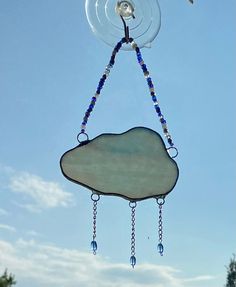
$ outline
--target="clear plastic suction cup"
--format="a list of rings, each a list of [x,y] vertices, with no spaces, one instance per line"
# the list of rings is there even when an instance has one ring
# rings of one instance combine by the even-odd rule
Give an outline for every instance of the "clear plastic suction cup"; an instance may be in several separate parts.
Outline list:
[[[121,17],[122,16],[126,24],[129,28],[129,35],[133,38],[140,48],[145,47],[151,47],[151,43],[155,38],[160,30],[161,22],[161,15],[159,5],[157,0],[129,0],[125,1],[111,0],[86,0],[85,7],[88,21],[93,33],[110,46],[114,47],[119,40],[125,36],[124,27]],[[127,50],[131,50],[130,45],[123,45],[121,49]]]

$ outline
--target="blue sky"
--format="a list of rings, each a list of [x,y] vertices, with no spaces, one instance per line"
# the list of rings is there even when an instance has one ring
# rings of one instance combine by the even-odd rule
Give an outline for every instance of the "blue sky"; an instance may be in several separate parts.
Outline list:
[[[77,144],[76,138],[83,115],[113,49],[94,37],[87,22],[83,1],[44,0],[40,1],[0,1],[0,126],[1,134],[0,157],[0,272],[7,268],[16,275],[18,287],[43,286],[71,287],[76,286],[177,287],[220,287],[225,283],[226,271],[225,267],[236,248],[235,218],[236,214],[236,171],[235,97],[236,85],[235,77],[236,71],[236,2],[232,0],[222,1],[217,0],[197,1],[193,6],[184,0],[160,0],[162,15],[162,27],[151,49],[142,49],[143,57],[150,71],[160,99],[160,104],[179,152],[177,160],[180,170],[180,177],[176,187],[167,198],[164,208],[164,236],[165,254],[161,258],[156,251],[157,239],[157,208],[154,200],[141,201],[137,207],[136,230],[137,265],[133,271],[129,264],[130,248],[130,212],[127,200],[111,197],[102,197],[99,203],[97,240],[99,247],[98,255],[94,257],[90,252],[89,247],[92,235],[92,209],[89,191],[66,180],[60,172],[59,159],[64,152]],[[121,51],[100,98],[88,124],[88,132],[91,138],[103,132],[122,132],[135,126],[145,126],[161,132],[161,128],[154,112],[145,81],[136,60],[134,53]]]

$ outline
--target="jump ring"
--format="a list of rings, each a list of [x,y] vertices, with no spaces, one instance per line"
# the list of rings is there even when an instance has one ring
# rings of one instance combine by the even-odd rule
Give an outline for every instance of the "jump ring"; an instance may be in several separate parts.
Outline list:
[[[129,207],[132,208],[136,208],[137,204],[136,201],[130,201],[129,203]]]
[[[174,158],[178,156],[178,149],[175,147],[171,147],[167,148],[167,150],[169,154],[171,157],[172,158]],[[175,152],[173,156],[171,153],[171,150],[175,150],[173,151]]]
[[[90,140],[89,139],[89,138],[88,134],[84,132],[80,132],[77,136],[77,139],[79,143],[86,141]],[[83,134],[86,138],[85,140],[80,139],[80,138]]]
[[[91,200],[95,202],[99,201],[100,197],[100,195],[95,193],[92,193],[91,196]]]
[[[162,206],[165,202],[165,198],[161,197],[157,198],[156,197],[156,201],[158,205]]]

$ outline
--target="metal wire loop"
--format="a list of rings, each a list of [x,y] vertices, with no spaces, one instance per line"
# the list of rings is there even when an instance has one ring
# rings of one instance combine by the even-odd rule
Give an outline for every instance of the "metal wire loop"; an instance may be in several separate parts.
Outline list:
[[[91,200],[94,202],[96,202],[100,200],[100,195],[95,193],[92,193],[91,196]]]
[[[167,148],[167,150],[169,154],[171,157],[172,158],[176,158],[178,155],[178,149],[175,147],[171,147]],[[174,152],[174,155],[172,155],[171,150],[174,150],[175,154]]]
[[[137,204],[137,202],[135,201],[130,201],[129,203],[129,207],[132,208],[136,208]]]
[[[165,198],[163,197],[158,197],[160,198],[156,198],[156,201],[159,206],[162,205],[164,205],[165,201]]]
[[[88,141],[89,139],[89,138],[88,134],[84,132],[80,132],[77,136],[77,140],[80,144],[81,143],[85,141]],[[86,138],[82,140],[81,137],[83,136]]]

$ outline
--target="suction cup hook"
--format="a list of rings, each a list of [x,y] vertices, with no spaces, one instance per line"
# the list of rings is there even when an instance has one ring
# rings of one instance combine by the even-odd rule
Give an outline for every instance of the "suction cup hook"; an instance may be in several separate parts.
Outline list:
[[[115,8],[118,15],[119,15],[123,18],[121,19],[125,18],[128,19],[132,17],[133,19],[135,18],[134,13],[134,6],[132,2],[130,1],[118,1],[116,5],[116,8]]]
[[[125,34],[133,38],[140,48],[145,47],[151,47],[151,43],[155,38],[160,30],[161,20],[160,8],[157,0],[128,0],[124,1],[110,0],[86,0],[85,7],[88,21],[93,33],[110,46],[114,47],[119,40],[124,37],[124,27],[128,27]],[[122,50],[133,50],[129,45],[123,45]]]

